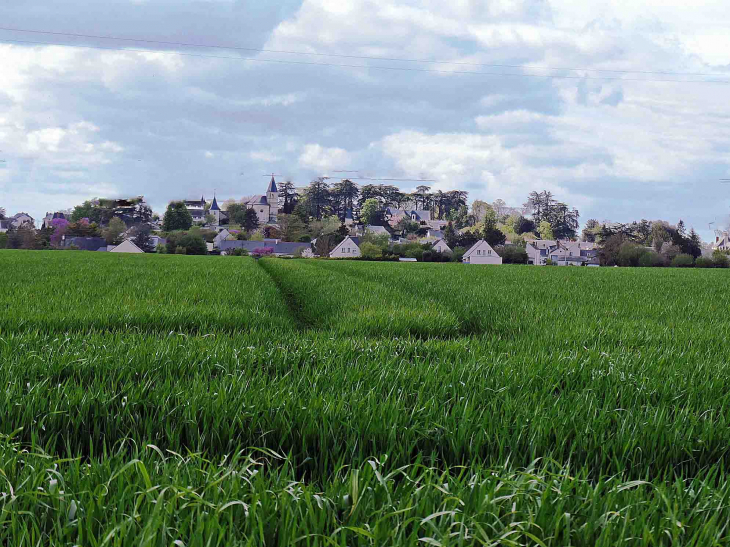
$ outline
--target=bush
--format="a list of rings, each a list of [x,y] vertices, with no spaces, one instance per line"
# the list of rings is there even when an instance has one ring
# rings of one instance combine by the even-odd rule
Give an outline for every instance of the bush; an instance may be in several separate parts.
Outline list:
[[[718,268],[730,268],[730,256],[724,252],[719,250],[713,252],[712,258],[714,266]]]
[[[383,252],[382,252],[381,248],[372,243],[366,242],[360,245],[361,256],[366,259],[376,259],[382,257]]]
[[[691,255],[685,253],[681,253],[674,257],[671,263],[672,267],[694,267],[694,257]]]
[[[467,249],[463,247],[455,247],[453,250],[451,257],[451,261],[454,262],[461,262],[464,254],[465,254]]]
[[[248,256],[249,254],[248,250],[244,248],[234,248],[228,252],[229,257],[230,256]]]
[[[696,268],[713,268],[714,266],[714,261],[710,258],[701,256],[696,259],[695,264]]]
[[[202,236],[195,234],[186,234],[179,241],[178,245],[184,247],[187,255],[203,255],[207,254],[207,246]]]
[[[525,248],[518,245],[506,245],[495,250],[502,258],[504,264],[528,264],[528,256]]]
[[[661,267],[665,265],[664,260],[659,254],[653,251],[647,250],[641,254],[639,258],[639,267]]]
[[[175,254],[179,255],[183,255],[187,254],[185,248],[181,246],[177,246],[175,249]]]
[[[167,254],[167,248],[165,245],[159,244],[158,244],[156,248],[156,252],[159,254]]]
[[[618,265],[624,267],[638,267],[640,264],[640,259],[645,252],[645,249],[640,246],[630,242],[625,242],[620,246],[617,261]]]
[[[311,236],[307,235],[303,235],[298,238],[298,242],[309,243],[311,242]]]

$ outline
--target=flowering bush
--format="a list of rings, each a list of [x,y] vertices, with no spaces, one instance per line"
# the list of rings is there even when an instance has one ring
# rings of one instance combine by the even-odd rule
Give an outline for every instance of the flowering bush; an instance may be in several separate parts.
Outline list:
[[[255,248],[251,253],[254,258],[266,257],[269,256],[273,255],[274,251],[274,249],[269,247],[263,247],[259,248]]]

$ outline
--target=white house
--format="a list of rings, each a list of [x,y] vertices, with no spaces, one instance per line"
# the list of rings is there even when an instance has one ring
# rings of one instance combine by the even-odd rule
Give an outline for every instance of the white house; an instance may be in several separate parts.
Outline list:
[[[136,254],[145,253],[137,246],[130,240],[125,240],[124,242],[117,246],[109,250],[109,252],[116,253],[131,253]]]
[[[352,258],[361,256],[360,248],[354,239],[350,237],[346,237],[336,248],[331,251],[330,258]]]
[[[24,226],[29,227],[35,227],[35,222],[33,218],[27,213],[22,212],[6,219],[10,221],[10,224],[13,228],[18,229]]]
[[[220,248],[220,246],[221,242],[227,240],[231,235],[231,233],[226,229],[224,229],[220,232],[219,232],[213,240],[214,247],[216,248]]]
[[[469,264],[481,264],[502,265],[502,259],[485,240],[480,240],[463,255],[462,262]]]
[[[725,251],[730,250],[730,232],[723,232],[722,235],[716,236],[716,240],[712,247],[713,250],[720,250]]]
[[[433,245],[432,249],[443,254],[452,254],[452,250],[447,244],[444,239],[438,239]]]

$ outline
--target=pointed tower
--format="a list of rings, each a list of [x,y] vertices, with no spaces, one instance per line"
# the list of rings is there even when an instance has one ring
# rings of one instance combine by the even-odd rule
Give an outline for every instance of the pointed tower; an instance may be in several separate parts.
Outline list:
[[[215,195],[214,193],[214,197],[210,210],[210,214],[211,214],[215,217],[216,221],[216,225],[220,225],[221,211],[218,205],[217,200]]]
[[[268,187],[266,195],[269,206],[269,222],[273,223],[277,222],[279,205],[278,207],[278,189],[275,180],[273,174]]]

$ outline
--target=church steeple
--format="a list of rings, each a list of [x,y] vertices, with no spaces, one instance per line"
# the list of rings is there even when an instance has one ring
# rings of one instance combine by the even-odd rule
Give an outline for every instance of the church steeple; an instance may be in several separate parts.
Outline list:
[[[278,193],[278,191],[274,176],[272,174],[272,177],[267,190],[267,194],[274,193]]]
[[[211,211],[219,211],[220,209],[217,202],[215,194],[214,193],[214,198],[212,204],[210,208]]]

